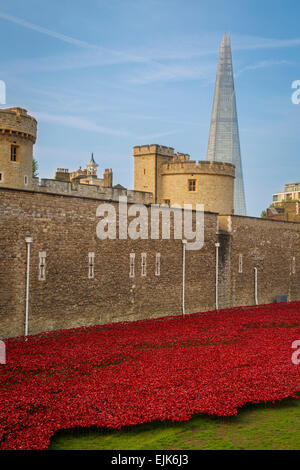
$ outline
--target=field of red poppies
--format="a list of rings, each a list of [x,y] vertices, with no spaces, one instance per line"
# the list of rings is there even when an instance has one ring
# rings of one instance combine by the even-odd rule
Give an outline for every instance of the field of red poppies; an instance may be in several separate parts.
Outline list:
[[[296,397],[295,392],[300,391],[300,367],[292,363],[292,343],[300,338],[300,301],[285,305],[274,304],[257,307],[233,309],[186,316],[74,329],[31,336],[26,343],[22,337],[7,340],[7,364],[0,366],[0,449],[47,449],[52,435],[59,429],[96,426],[118,429],[124,426],[160,420],[186,421],[198,412],[223,416],[234,415],[244,404],[280,400],[287,397]]]

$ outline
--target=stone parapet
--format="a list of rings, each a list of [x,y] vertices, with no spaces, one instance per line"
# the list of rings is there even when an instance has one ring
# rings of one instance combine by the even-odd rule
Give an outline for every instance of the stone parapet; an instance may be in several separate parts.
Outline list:
[[[31,139],[35,144],[37,132],[37,123],[36,119],[29,115],[25,109],[19,108],[18,107],[14,108],[0,109],[0,132],[3,134],[16,134],[22,137]]]

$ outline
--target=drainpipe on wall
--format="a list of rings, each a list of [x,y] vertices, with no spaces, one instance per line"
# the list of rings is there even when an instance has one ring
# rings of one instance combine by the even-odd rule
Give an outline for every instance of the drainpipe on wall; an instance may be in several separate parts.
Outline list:
[[[255,302],[257,306],[258,304],[258,271],[257,267],[254,268],[255,280]]]
[[[220,243],[215,243],[216,251],[216,280],[215,285],[216,303],[216,310],[220,309],[219,308],[219,298],[218,294],[219,274],[219,253]]]
[[[27,341],[28,332],[29,314],[29,297],[30,277],[30,250],[31,244],[33,241],[32,237],[27,237],[26,236],[25,241],[27,245],[27,258],[26,279],[26,300],[25,321],[25,340]]]
[[[183,265],[182,284],[182,315],[185,315],[185,274],[186,268],[185,270],[186,260],[186,248],[187,240],[182,240],[183,248]]]

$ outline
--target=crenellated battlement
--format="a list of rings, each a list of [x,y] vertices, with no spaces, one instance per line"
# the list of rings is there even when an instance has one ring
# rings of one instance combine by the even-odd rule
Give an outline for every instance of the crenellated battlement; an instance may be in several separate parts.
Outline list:
[[[136,146],[133,148],[133,152],[134,156],[138,156],[141,155],[141,156],[157,154],[161,156],[165,156],[172,157],[175,155],[174,152],[174,148],[170,147],[163,146],[155,144],[150,145]]]
[[[33,191],[40,193],[47,193],[61,195],[66,195],[94,199],[113,201],[118,202],[121,196],[126,196],[129,203],[152,204],[153,200],[152,193],[132,190],[120,187],[103,186],[88,184],[83,184],[71,181],[62,181],[54,179],[38,178],[33,178]],[[112,172],[108,171],[106,175],[112,175]]]
[[[207,211],[230,214],[233,213],[233,204],[235,169],[235,165],[224,162],[198,161],[190,160],[190,155],[185,153],[175,153],[174,148],[155,145],[146,145],[134,147],[133,151],[135,159],[135,190],[144,191],[153,193],[154,202],[159,204],[163,203],[168,205],[177,204],[182,205],[189,202],[194,208],[198,204],[204,204]]]
[[[0,131],[3,136],[4,134],[11,135],[16,135],[20,137],[26,138],[30,140],[35,144],[37,132],[37,123],[36,119],[29,115],[26,110],[22,108],[17,107],[15,108],[0,109]]]
[[[134,158],[136,156],[143,156],[152,155],[150,156],[156,155],[169,157],[173,161],[185,162],[190,160],[190,155],[188,154],[177,152],[179,153],[175,153],[174,148],[153,144],[151,145],[135,146],[133,149]]]
[[[36,141],[37,131],[37,123],[36,119],[29,115],[25,109],[18,107],[11,107],[13,108],[0,109],[0,186],[14,188],[25,188],[29,189],[32,185],[32,173],[33,151],[33,146]]]
[[[235,166],[229,163],[220,162],[198,161],[192,161],[188,160],[178,161],[174,160],[174,161],[169,162],[162,165],[162,175],[181,174],[200,174],[221,175],[226,176],[235,177]]]

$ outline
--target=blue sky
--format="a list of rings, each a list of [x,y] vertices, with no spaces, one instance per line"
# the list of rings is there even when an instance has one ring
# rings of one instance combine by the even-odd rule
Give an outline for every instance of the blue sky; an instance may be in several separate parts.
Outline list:
[[[19,106],[27,108],[39,121],[38,140],[34,151],[40,167],[40,177],[53,177],[56,167],[74,169],[86,163],[93,151],[101,173],[106,168],[114,168],[114,182],[133,188],[133,169],[132,146],[155,143],[173,147],[180,152],[189,153],[194,160],[205,159],[206,153],[219,47],[224,31],[231,33],[242,154],[248,214],[257,217],[271,202],[272,193],[282,190],[285,183],[300,181],[300,105],[291,104],[292,82],[300,79],[300,34],[299,27],[300,5],[297,1],[257,0],[72,0],[26,0],[11,0],[0,7],[0,27],[1,49],[0,79],[7,83],[7,106]]]

